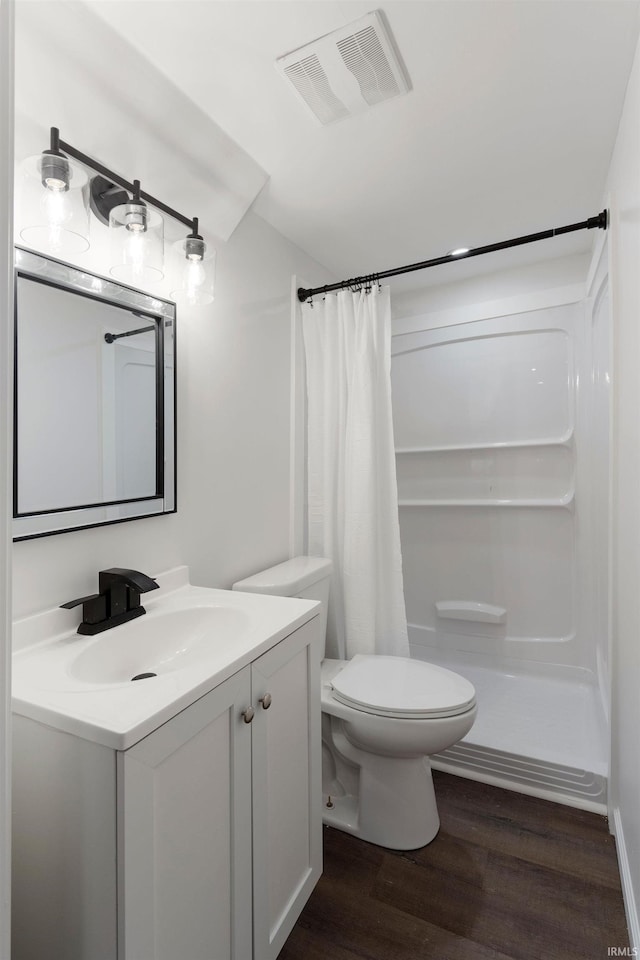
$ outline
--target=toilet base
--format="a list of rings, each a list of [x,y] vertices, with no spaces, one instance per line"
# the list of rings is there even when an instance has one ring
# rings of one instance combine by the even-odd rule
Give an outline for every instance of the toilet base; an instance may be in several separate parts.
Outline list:
[[[365,766],[356,762],[361,752],[334,729],[334,760],[336,764],[332,778],[323,785],[323,823],[388,849],[409,850],[420,848],[432,841],[439,830],[439,821],[429,759],[425,757],[400,759],[367,754]],[[329,794],[332,806],[327,806]]]

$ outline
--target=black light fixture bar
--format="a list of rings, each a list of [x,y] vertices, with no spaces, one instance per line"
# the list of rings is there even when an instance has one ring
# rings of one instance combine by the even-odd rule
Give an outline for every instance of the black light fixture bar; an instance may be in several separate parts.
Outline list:
[[[487,245],[469,249],[459,253],[449,253],[440,257],[323,286],[309,289],[298,288],[298,301],[303,302],[318,294],[354,287],[366,287],[380,280],[444,264],[490,253],[586,229],[608,229],[608,211],[605,209],[599,214],[584,221]]]
[[[126,180],[104,165],[78,150],[68,143],[59,138],[59,128],[51,127],[51,151],[58,154],[60,151],[92,169],[107,179],[132,194],[136,191],[135,183]],[[141,199],[188,227],[197,235],[198,229],[198,218],[188,218],[173,208],[144,191],[140,191],[139,195]]]

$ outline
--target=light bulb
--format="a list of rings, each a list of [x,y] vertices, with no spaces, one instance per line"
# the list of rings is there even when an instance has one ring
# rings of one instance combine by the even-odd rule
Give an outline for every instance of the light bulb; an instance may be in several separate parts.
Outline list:
[[[201,257],[197,259],[189,258],[185,267],[184,286],[185,294],[188,302],[192,304],[197,304],[199,297],[199,290],[206,281],[206,271],[203,265]]]
[[[141,278],[144,272],[145,248],[145,233],[138,230],[133,230],[128,233],[124,250],[124,257],[131,269],[134,277]]]
[[[63,226],[73,218],[73,208],[69,195],[63,184],[62,188],[47,186],[42,191],[41,207],[48,230],[48,242],[53,249],[57,250],[62,246],[63,232]]]

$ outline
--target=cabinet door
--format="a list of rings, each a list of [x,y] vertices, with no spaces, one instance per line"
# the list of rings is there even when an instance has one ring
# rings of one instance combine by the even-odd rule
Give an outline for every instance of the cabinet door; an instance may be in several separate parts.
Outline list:
[[[250,703],[250,667],[235,675],[118,757],[118,812],[119,869],[118,874],[119,960],[247,960],[251,955],[251,725],[244,723],[241,713]]]
[[[257,713],[252,723],[253,733],[254,915],[254,960],[275,960],[322,871],[321,752],[320,715],[320,653],[319,618],[315,618],[256,660],[252,666],[252,701]],[[267,694],[272,698],[268,710],[258,701]]]

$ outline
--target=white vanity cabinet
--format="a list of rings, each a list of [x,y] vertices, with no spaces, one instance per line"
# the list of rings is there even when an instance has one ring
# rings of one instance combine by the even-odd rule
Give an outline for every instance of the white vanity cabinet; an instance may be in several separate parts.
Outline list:
[[[16,716],[16,750],[32,762],[18,762],[16,774],[16,900],[14,960],[43,960],[44,956],[86,960],[275,960],[321,872],[320,695],[320,637],[316,616],[124,752],[115,751]],[[32,761],[39,742],[49,757],[44,775]],[[21,813],[20,797],[31,798]],[[58,833],[45,841],[49,828]]]

